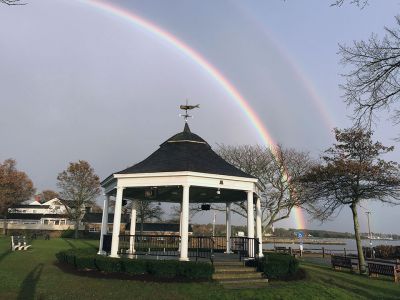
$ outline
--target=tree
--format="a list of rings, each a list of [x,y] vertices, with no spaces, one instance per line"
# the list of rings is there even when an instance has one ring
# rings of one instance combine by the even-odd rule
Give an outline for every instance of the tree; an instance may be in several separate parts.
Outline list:
[[[271,149],[266,147],[245,145],[241,146],[230,146],[220,145],[217,151],[220,156],[233,165],[247,173],[256,177],[265,187],[265,193],[261,196],[262,221],[264,229],[271,227],[274,222],[288,218],[294,206],[300,206],[308,199],[303,197],[302,186],[298,184],[297,178],[303,175],[308,171],[312,164],[311,160],[308,153],[291,149],[286,149],[279,145]],[[244,217],[247,217],[247,212],[246,201],[239,203],[233,203],[231,210]],[[214,206],[212,208],[222,211],[226,208]]]
[[[331,4],[331,6],[336,6],[341,7],[343,5],[347,2],[349,2],[349,4],[351,4],[355,5],[360,8],[364,8],[369,2],[369,0],[352,0],[348,1],[344,0],[334,0]]]
[[[393,147],[385,147],[379,142],[372,142],[372,133],[359,128],[341,130],[335,128],[336,143],[324,153],[321,164],[314,167],[304,176],[300,180],[310,200],[308,209],[316,218],[323,220],[336,215],[344,206],[349,206],[352,212],[359,264],[360,273],[364,273],[366,269],[362,248],[358,221],[357,208],[362,202],[375,201],[397,204],[400,199],[400,171],[399,166],[396,162],[382,160],[380,156],[393,150]]]
[[[136,201],[137,209],[137,216],[139,220],[140,224],[140,232],[142,236],[143,234],[143,229],[145,221],[152,220],[156,220],[161,221],[161,216],[162,218],[163,213],[162,209],[160,205],[146,200],[138,200]]]
[[[35,190],[32,182],[26,173],[16,169],[16,161],[12,159],[7,159],[1,164],[0,162],[0,215],[4,220],[3,233],[6,234],[7,232],[7,216],[8,210],[12,205],[17,204],[30,199],[34,194]]]
[[[79,224],[85,212],[85,207],[93,205],[97,196],[100,194],[100,184],[99,177],[95,174],[93,169],[87,161],[80,160],[75,163],[70,163],[67,169],[58,174],[57,179],[58,180],[57,185],[61,190],[60,195],[63,199],[63,203],[66,209],[69,218],[75,222],[75,238],[78,237]]]
[[[39,198],[41,203],[46,202],[55,198],[59,198],[59,194],[56,192],[52,190],[43,190],[41,193],[36,195],[38,199]]]
[[[399,105],[400,93],[400,17],[396,15],[396,28],[391,28],[385,27],[386,35],[380,40],[375,33],[366,41],[354,41],[351,46],[339,45],[339,52],[342,64],[351,66],[350,71],[344,75],[346,82],[340,86],[344,91],[344,98],[346,103],[354,107],[354,117],[358,125],[371,125],[378,111],[385,110],[390,112],[394,123],[400,123],[400,109]]]
[[[19,1],[21,0],[0,0],[0,3],[12,6],[15,5],[24,5],[27,3],[23,3]]]

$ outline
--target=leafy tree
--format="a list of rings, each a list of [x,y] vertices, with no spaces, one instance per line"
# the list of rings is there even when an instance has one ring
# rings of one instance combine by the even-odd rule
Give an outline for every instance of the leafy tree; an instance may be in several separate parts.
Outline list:
[[[308,199],[303,197],[302,186],[298,184],[297,178],[303,175],[308,171],[312,164],[311,160],[308,153],[294,150],[295,149],[286,149],[279,145],[272,149],[260,146],[252,146],[248,145],[236,146],[230,146],[220,145],[217,151],[220,156],[233,165],[249,174],[254,176],[259,179],[266,189],[261,198],[262,218],[262,222],[265,229],[271,227],[274,222],[288,218],[294,206],[300,206]],[[231,210],[236,213],[247,218],[247,209],[246,200],[241,203],[233,203]],[[213,208],[222,211],[226,208],[215,205]]]
[[[396,28],[391,28],[385,27],[386,34],[382,39],[378,39],[377,34],[372,34],[368,40],[364,41],[354,41],[352,46],[340,45],[339,53],[342,57],[341,62],[345,65],[351,67],[349,72],[343,75],[347,81],[340,86],[344,91],[345,102],[354,107],[354,117],[358,124],[366,124],[370,126],[376,116],[376,112],[384,110],[391,112],[391,117],[395,123],[400,123],[400,25],[400,17],[396,15]]]
[[[57,185],[61,190],[60,195],[63,199],[63,203],[66,209],[69,218],[75,222],[75,238],[78,237],[79,224],[85,212],[85,207],[93,205],[97,196],[100,194],[100,184],[99,177],[95,174],[93,169],[87,161],[80,160],[75,163],[70,163],[67,169],[58,174],[57,179],[58,180]]]
[[[322,158],[322,163],[312,168],[301,180],[310,200],[308,209],[316,218],[323,220],[336,215],[344,206],[349,206],[352,212],[360,270],[363,274],[366,270],[360,235],[357,208],[362,202],[377,201],[395,204],[399,204],[400,198],[400,171],[399,166],[396,162],[382,160],[381,155],[393,151],[393,147],[385,147],[379,142],[372,142],[372,132],[357,128],[343,130],[335,129],[335,134],[337,143],[327,150]]]
[[[8,210],[12,205],[17,204],[30,199],[34,194],[35,190],[32,182],[29,178],[25,172],[19,171],[16,168],[16,161],[12,159],[7,159],[1,164],[0,162],[0,216],[2,216],[4,220],[3,233],[6,234],[7,232],[7,216]]]

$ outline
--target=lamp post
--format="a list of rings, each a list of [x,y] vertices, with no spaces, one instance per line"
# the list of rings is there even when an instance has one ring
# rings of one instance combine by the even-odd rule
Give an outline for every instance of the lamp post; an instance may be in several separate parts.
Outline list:
[[[370,216],[371,212],[369,211],[366,212],[368,225],[369,238],[369,242],[371,254],[371,258],[373,256],[372,241],[372,239],[370,227]]]

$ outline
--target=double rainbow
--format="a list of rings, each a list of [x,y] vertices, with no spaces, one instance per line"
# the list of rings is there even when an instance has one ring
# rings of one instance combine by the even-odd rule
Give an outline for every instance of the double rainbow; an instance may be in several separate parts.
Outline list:
[[[250,105],[248,100],[243,97],[234,85],[230,83],[228,79],[214,66],[209,62],[199,53],[173,35],[162,28],[137,15],[130,11],[110,3],[101,1],[91,0],[87,0],[82,2],[104,12],[115,16],[133,25],[141,28],[171,45],[184,54],[215,79],[218,84],[227,92],[240,108],[249,120],[252,126],[266,146],[270,148],[273,152],[276,144],[265,126]],[[305,223],[303,214],[300,208],[296,207],[294,209],[294,214],[296,225],[300,229],[305,229]]]

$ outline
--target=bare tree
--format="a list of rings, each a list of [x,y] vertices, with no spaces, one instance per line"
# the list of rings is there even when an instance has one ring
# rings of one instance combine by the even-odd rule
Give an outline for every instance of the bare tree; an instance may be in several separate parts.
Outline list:
[[[259,146],[231,146],[219,145],[218,154],[226,160],[238,168],[258,178],[262,184],[266,187],[265,194],[261,196],[262,217],[262,221],[264,229],[271,227],[273,223],[288,218],[292,210],[296,206],[301,206],[307,199],[303,196],[302,187],[298,183],[297,178],[303,175],[308,171],[312,164],[311,160],[308,153],[294,150],[295,149],[285,149],[279,145],[272,149]],[[232,204],[232,211],[244,217],[248,216],[247,215],[246,201]],[[225,208],[215,205],[212,208],[223,211]]]
[[[339,7],[343,6],[346,2],[350,4],[354,5],[360,8],[364,8],[369,2],[369,0],[349,0],[351,1],[343,0],[334,0],[331,4],[331,6],[335,6]]]
[[[0,1],[1,4],[5,4],[10,6],[17,5],[24,5],[27,3],[24,3],[19,0],[0,0]]]
[[[143,229],[145,221],[154,220],[156,220],[161,221],[163,213],[163,211],[160,205],[154,202],[151,202],[147,200],[136,200],[137,217],[138,217],[140,224],[140,234],[143,235]]]
[[[399,166],[396,162],[382,160],[380,156],[388,152],[393,151],[393,147],[385,147],[379,142],[373,142],[371,132],[355,128],[342,130],[334,129],[337,143],[325,151],[322,164],[314,167],[304,176],[299,180],[303,185],[303,189],[309,197],[308,210],[317,218],[323,221],[332,216],[335,217],[343,207],[349,206],[352,212],[360,270],[363,274],[366,270],[361,241],[358,221],[357,208],[362,202],[371,201],[377,201],[395,204],[400,204],[400,171]]]
[[[0,216],[3,217],[4,222],[3,229],[3,233],[6,234],[7,232],[7,216],[8,210],[12,205],[20,203],[31,198],[34,194],[35,190],[32,182],[29,178],[25,172],[19,171],[16,168],[16,161],[12,159],[7,159],[1,164],[0,162]]]
[[[69,218],[75,222],[75,238],[78,238],[79,224],[85,212],[85,207],[93,205],[97,196],[100,194],[100,184],[99,177],[95,174],[93,169],[87,161],[80,160],[75,163],[70,163],[67,169],[58,174],[57,179],[58,180],[57,185],[61,190],[60,195],[63,199],[63,203],[66,209]]]
[[[351,46],[339,45],[339,53],[342,57],[341,62],[345,65],[351,66],[351,70],[344,75],[346,82],[340,86],[344,91],[344,98],[346,103],[354,107],[354,115],[357,125],[365,125],[370,126],[376,116],[376,112],[383,110],[389,111],[394,122],[399,124],[400,120],[399,100],[400,95],[400,17],[396,15],[396,28],[391,28],[385,27],[386,34],[382,39],[378,39],[377,34],[372,34],[370,38],[366,41],[354,41]]]

